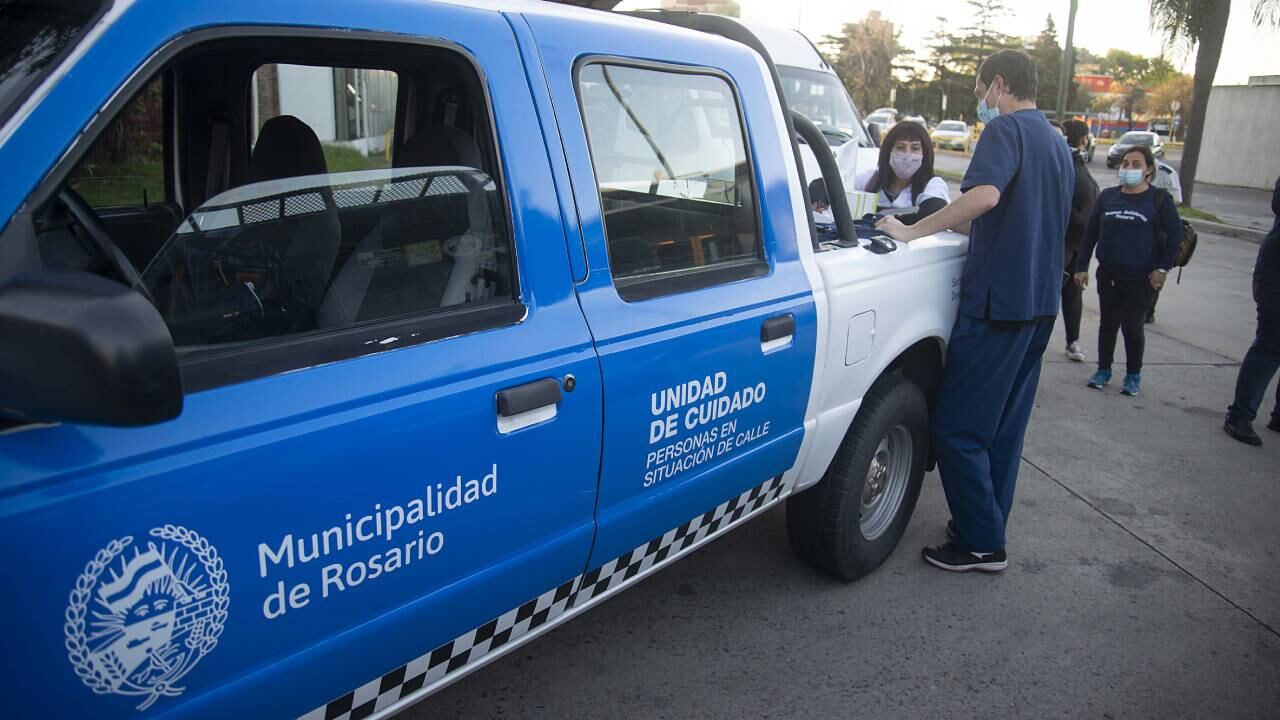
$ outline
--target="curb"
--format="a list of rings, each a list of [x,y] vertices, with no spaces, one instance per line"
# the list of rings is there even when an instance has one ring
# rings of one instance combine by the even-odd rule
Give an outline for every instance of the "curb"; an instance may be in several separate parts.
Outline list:
[[[1204,232],[1231,237],[1248,241],[1259,245],[1267,234],[1267,231],[1251,228],[1197,219],[1188,218],[1187,221],[1199,232]]]

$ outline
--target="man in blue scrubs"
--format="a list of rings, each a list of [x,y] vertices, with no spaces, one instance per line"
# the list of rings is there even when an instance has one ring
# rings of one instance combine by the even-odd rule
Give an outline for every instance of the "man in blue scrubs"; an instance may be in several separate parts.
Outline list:
[[[971,221],[969,252],[963,274],[959,313],[948,345],[946,369],[934,410],[933,431],[939,471],[953,519],[948,525],[949,543],[923,550],[924,561],[946,570],[997,572],[1006,569],[1005,529],[1011,509],[1025,431],[1039,380],[1042,354],[1049,343],[1060,300],[1063,246],[1074,184],[1074,169],[1067,144],[1036,107],[1036,71],[1031,58],[1021,51],[1005,50],[986,58],[975,82],[979,119],[986,123],[962,184],[962,195],[955,203],[909,227],[887,217],[878,226],[897,240],[908,241]]]

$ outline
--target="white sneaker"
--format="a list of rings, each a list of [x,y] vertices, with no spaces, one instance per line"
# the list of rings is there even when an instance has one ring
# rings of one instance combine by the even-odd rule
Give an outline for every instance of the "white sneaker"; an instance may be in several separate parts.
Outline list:
[[[1085,356],[1077,341],[1072,343],[1068,344],[1065,351],[1067,356],[1071,361],[1080,362],[1084,362]]]

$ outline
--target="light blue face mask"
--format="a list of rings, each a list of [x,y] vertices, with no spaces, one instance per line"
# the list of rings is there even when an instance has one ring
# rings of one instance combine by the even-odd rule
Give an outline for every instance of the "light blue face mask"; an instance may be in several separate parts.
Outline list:
[[[987,105],[986,99],[990,92],[991,86],[989,86],[987,93],[984,97],[979,100],[977,110],[978,119],[985,124],[989,123],[1001,113],[998,108],[998,104],[1002,96],[1003,92],[1002,89],[996,100],[996,107],[992,107]]]
[[[1143,181],[1144,175],[1143,170],[1136,168],[1123,168],[1119,170],[1119,179],[1122,184],[1126,186],[1131,187],[1138,185]]]

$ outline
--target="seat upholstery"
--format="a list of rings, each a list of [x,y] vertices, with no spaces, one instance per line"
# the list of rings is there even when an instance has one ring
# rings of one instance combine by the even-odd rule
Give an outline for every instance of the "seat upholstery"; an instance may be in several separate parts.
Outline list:
[[[361,257],[381,257],[385,251],[429,239],[438,228],[423,226],[414,215],[414,203],[390,208],[351,253],[338,273],[318,313],[319,327],[337,327],[372,318],[363,316],[370,314],[366,301],[376,273],[389,271],[368,262],[360,262]],[[402,146],[396,158],[395,166],[399,168],[463,167],[482,168],[482,159],[479,149],[469,136],[453,127],[436,126],[420,130]],[[475,272],[474,261],[461,269],[449,257],[440,262],[415,268],[420,286],[419,302],[427,303],[426,307],[402,308],[409,312],[426,310],[453,303],[447,296],[450,281],[455,272],[466,273],[468,283]],[[467,184],[470,196],[467,203],[470,231],[490,232],[490,222],[484,189]]]
[[[327,177],[316,177],[316,183],[326,206],[323,211],[298,216],[269,228],[258,230],[264,241],[269,232],[272,244],[279,249],[290,284],[290,295],[297,306],[315,313],[325,294],[335,264],[342,235],[341,225],[336,207],[333,202]],[[293,116],[281,115],[270,119],[263,125],[249,162],[246,179],[248,183],[265,182],[285,178],[327,174],[327,168],[322,146],[314,131],[305,123]]]

